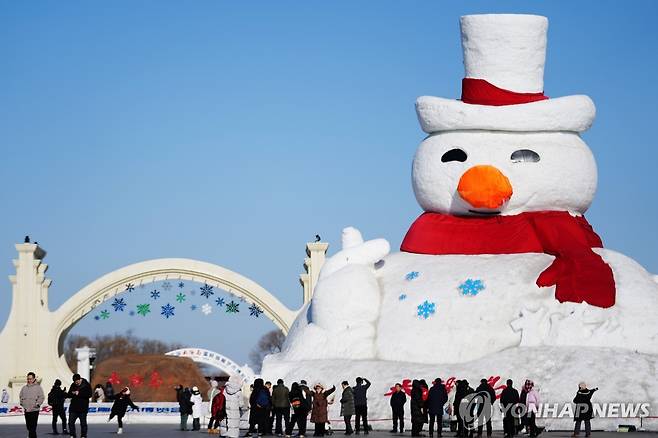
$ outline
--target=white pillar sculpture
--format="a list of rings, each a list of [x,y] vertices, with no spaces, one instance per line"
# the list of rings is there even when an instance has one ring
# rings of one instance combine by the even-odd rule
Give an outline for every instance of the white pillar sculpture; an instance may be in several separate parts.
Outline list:
[[[90,377],[91,359],[95,357],[95,348],[91,348],[87,346],[84,346],[80,348],[76,348],[77,360],[77,372],[81,377],[91,383]]]
[[[300,282],[303,288],[303,299],[304,305],[311,300],[315,286],[317,282],[321,269],[324,264],[329,244],[325,242],[309,242],[306,246],[306,252],[307,256],[304,262],[304,266],[306,273],[300,275]]]

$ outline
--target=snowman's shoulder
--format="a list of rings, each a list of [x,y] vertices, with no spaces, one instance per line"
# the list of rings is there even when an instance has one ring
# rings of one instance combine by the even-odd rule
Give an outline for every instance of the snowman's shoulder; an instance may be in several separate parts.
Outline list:
[[[619,252],[606,248],[594,248],[593,251],[600,255],[606,263],[608,263],[611,267],[615,276],[628,277],[632,276],[636,278],[645,278],[650,281],[656,282],[656,276],[650,273],[639,263],[633,259]]]

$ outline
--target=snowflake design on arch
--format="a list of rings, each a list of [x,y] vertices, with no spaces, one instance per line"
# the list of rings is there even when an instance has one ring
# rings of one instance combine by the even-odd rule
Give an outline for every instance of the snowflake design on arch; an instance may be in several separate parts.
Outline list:
[[[99,315],[95,315],[94,318],[96,321],[100,320],[100,316]]]
[[[207,316],[211,314],[212,312],[212,307],[210,304],[206,303],[201,306],[201,310],[203,314]]]
[[[107,319],[110,317],[110,312],[107,310],[102,310],[99,315],[100,319],[106,320]]]
[[[165,306],[161,306],[161,315],[166,317],[167,319],[170,317],[175,315],[174,311],[175,307],[170,305],[168,302]]]
[[[226,313],[239,313],[239,304],[232,300],[231,302],[227,303],[225,309],[226,309]]]
[[[178,288],[183,289],[185,286],[184,282],[179,282],[178,284]]]
[[[185,294],[181,292],[176,295],[176,300],[178,303],[182,303],[186,300],[186,296]]]
[[[195,311],[197,308],[198,307],[194,304],[193,303],[190,307],[191,312],[192,311]]]
[[[127,283],[126,286],[125,291],[129,292],[133,292],[135,289],[135,285],[132,283]]]
[[[253,316],[257,318],[264,312],[259,306],[254,303],[253,302],[249,308],[250,316]]]
[[[403,301],[407,299],[407,294],[403,293],[401,293],[398,298],[399,301]]]
[[[416,279],[420,276],[420,273],[417,271],[411,271],[405,275],[405,280],[410,281],[412,281]]]
[[[417,306],[417,316],[424,319],[428,319],[429,317],[435,313],[436,307],[435,303],[425,300],[424,302]]]
[[[160,292],[158,290],[154,290],[150,292],[150,295],[152,299],[156,299],[160,298]]]
[[[137,307],[137,314],[142,315],[140,316],[145,316],[152,311],[150,309],[150,304],[146,303],[142,304],[138,304]]]
[[[201,295],[205,297],[207,299],[212,295],[214,295],[213,286],[207,285],[209,284],[204,284],[204,285],[200,287],[201,293]]]
[[[171,283],[168,281],[164,281],[166,282],[162,283],[162,287],[165,291],[169,291],[172,287]]]
[[[223,307],[225,303],[225,299],[222,297],[218,297],[215,301],[215,302],[218,307]]]
[[[485,289],[484,283],[479,279],[473,279],[469,278],[458,286],[463,296],[477,296],[481,291]]]
[[[119,311],[123,312],[127,304],[124,299],[125,298],[115,298],[111,304],[111,305],[114,309],[115,313]]]

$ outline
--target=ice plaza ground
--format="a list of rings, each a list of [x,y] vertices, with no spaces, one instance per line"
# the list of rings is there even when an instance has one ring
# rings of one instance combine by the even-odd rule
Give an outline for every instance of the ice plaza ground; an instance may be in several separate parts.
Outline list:
[[[124,427],[124,436],[134,437],[138,438],[145,437],[152,437],[156,436],[160,438],[185,436],[186,437],[192,436],[200,432],[183,432],[176,429],[174,425],[168,424],[126,424]],[[91,424],[89,430],[88,437],[107,437],[116,434],[116,424]],[[14,438],[25,437],[27,432],[24,425],[0,425],[0,438]],[[628,438],[641,437],[658,436],[657,432],[629,432],[621,435]],[[541,435],[550,438],[571,437],[571,431],[559,431],[557,432],[547,432]],[[369,438],[384,438],[397,437],[402,435],[395,435],[387,432],[375,431],[370,433]],[[39,436],[52,434],[50,424],[39,424],[37,432]],[[594,431],[593,436],[599,438],[611,437],[619,433],[613,432],[600,432]],[[493,436],[496,438],[504,436],[502,432],[494,432]],[[444,437],[452,437],[455,433],[444,432]],[[333,434],[339,437],[345,436],[340,431]],[[200,433],[208,435],[203,429]],[[242,431],[241,436],[245,434],[246,431]],[[410,436],[410,434],[404,434],[403,436]],[[521,438],[525,437],[525,435],[520,435]],[[312,432],[307,436],[312,436]],[[593,428],[597,427],[594,423]]]

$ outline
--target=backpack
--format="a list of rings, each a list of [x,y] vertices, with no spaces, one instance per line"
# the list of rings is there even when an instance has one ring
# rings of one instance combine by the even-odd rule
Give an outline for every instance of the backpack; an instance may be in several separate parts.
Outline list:
[[[260,407],[265,408],[269,407],[270,403],[269,399],[269,395],[266,389],[261,389],[256,399],[256,404]]]
[[[55,397],[52,390],[51,390],[48,395],[47,401],[48,405],[53,406],[56,402]]]

